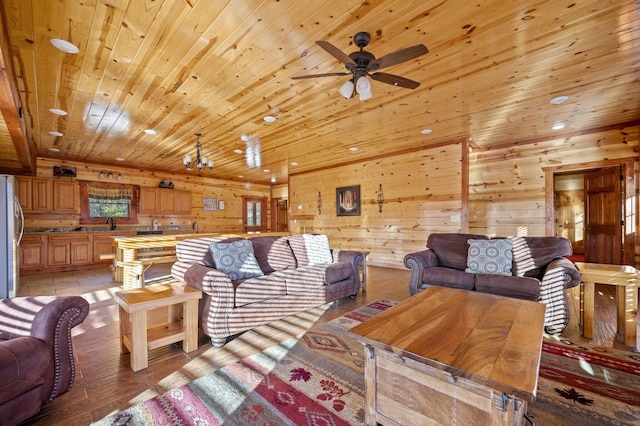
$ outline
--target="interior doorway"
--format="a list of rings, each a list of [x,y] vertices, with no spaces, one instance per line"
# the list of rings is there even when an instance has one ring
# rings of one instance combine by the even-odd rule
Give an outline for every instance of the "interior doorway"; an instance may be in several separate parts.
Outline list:
[[[271,228],[273,232],[288,232],[288,200],[283,198],[273,198],[272,201],[272,224]]]
[[[625,193],[624,164],[616,166],[554,174],[554,235],[566,238],[571,241],[574,253],[573,260],[609,264],[625,264],[624,242]]]

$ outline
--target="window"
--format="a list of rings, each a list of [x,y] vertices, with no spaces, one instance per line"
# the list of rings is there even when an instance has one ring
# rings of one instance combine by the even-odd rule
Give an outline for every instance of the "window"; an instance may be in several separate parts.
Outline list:
[[[138,187],[130,185],[119,185],[91,182],[80,182],[81,208],[81,224],[104,224],[109,217],[117,218],[119,223],[137,224],[137,211]]]

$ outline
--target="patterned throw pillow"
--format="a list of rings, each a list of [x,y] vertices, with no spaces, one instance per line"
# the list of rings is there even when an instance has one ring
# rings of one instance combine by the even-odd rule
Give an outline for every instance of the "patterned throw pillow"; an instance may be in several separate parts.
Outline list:
[[[473,240],[468,240],[469,247],[468,251],[466,272],[477,274],[483,274],[512,275],[511,269],[512,267],[512,241],[508,239],[482,240]]]
[[[210,250],[217,269],[227,274],[232,281],[251,278],[263,275],[253,251],[252,243],[248,240],[239,240],[225,243],[219,242],[210,244]]]

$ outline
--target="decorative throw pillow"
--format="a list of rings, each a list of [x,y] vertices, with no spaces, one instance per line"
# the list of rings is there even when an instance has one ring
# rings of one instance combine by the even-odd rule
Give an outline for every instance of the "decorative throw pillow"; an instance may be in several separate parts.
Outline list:
[[[297,261],[298,266],[307,266],[332,263],[333,260],[329,246],[327,235],[317,234],[302,234],[289,237],[289,242]]]
[[[250,278],[263,275],[255,256],[251,242],[243,239],[231,242],[218,242],[210,244],[210,250],[217,269],[227,274],[232,281]]]
[[[512,267],[512,243],[510,239],[480,240],[473,240],[468,240],[469,247],[468,251],[466,272],[477,274],[483,274],[512,275],[511,269]]]

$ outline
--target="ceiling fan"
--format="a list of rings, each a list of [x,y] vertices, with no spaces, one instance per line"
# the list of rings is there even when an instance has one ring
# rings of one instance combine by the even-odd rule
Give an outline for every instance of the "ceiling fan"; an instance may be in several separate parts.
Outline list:
[[[403,77],[382,72],[372,72],[377,70],[408,61],[429,52],[428,48],[421,44],[399,50],[376,59],[374,55],[364,50],[370,41],[370,34],[366,32],[358,32],[354,37],[354,43],[360,50],[348,55],[327,41],[316,41],[316,43],[330,54],[343,63],[349,72],[342,72],[297,76],[292,77],[292,79],[302,79],[332,76],[343,76],[352,75],[353,77],[341,87],[340,92],[346,98],[353,97],[357,91],[362,101],[371,97],[370,85],[367,79],[362,77],[370,77],[374,80],[393,85],[411,89],[417,88],[421,83]]]

